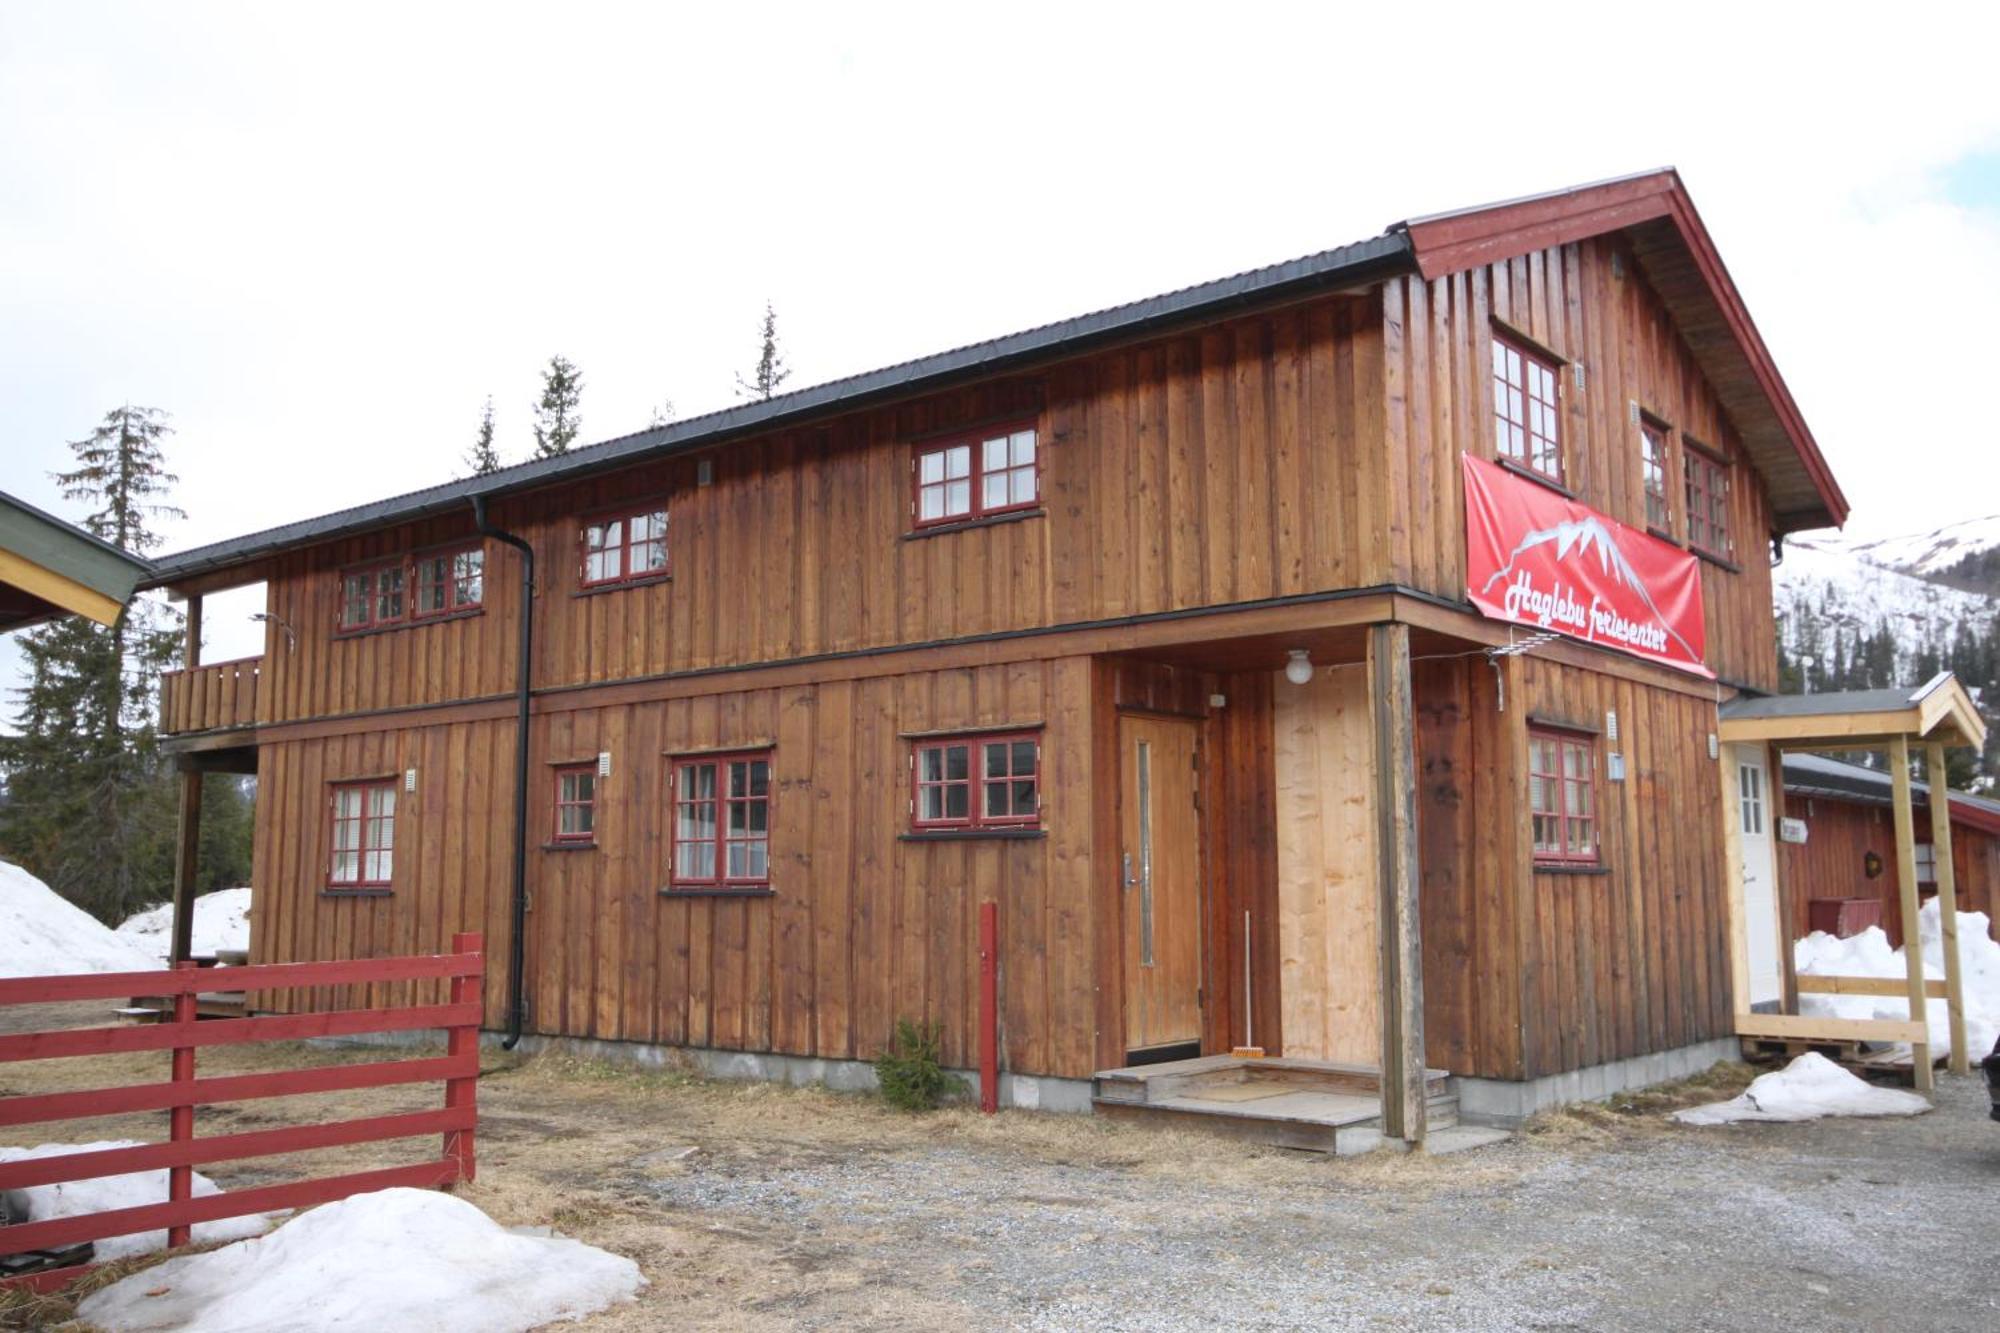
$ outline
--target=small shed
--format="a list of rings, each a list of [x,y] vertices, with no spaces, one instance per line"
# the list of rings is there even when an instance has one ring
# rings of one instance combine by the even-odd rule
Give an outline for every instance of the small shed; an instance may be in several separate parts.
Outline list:
[[[140,579],[152,571],[151,563],[6,493],[0,491],[0,632],[16,630],[67,614],[79,614],[106,626],[115,622],[131,598]]]
[[[1730,944],[1739,1036],[1800,1041],[1878,1041],[1910,1043],[1916,1087],[1926,1092],[1932,1087],[1932,1055],[1925,1016],[1927,998],[1945,998],[1950,1016],[1950,1066],[1955,1073],[1968,1070],[1948,802],[1932,802],[1930,811],[1946,975],[1941,985],[1925,977],[1921,948],[1904,948],[1908,975],[1902,983],[1859,977],[1795,977],[1787,946],[1777,948],[1785,986],[1776,1012],[1758,1012],[1749,1002],[1757,942],[1787,942],[1795,936],[1783,908],[1787,895],[1777,878],[1782,863],[1770,854],[1770,832],[1787,818],[1781,783],[1774,808],[1767,812],[1762,788],[1748,781],[1740,763],[1734,774],[1724,767],[1725,830],[1731,857],[1741,872],[1730,882]],[[1781,772],[1786,751],[1876,751],[1886,756],[1896,848],[1902,938],[1917,939],[1919,906],[1912,757],[1920,752],[1931,781],[1942,785],[1947,747],[1983,748],[1987,729],[1966,689],[1945,671],[1919,687],[1738,698],[1719,709],[1719,739],[1740,754],[1762,748],[1769,770]],[[1804,1017],[1797,1012],[1797,994],[1806,987],[1856,994],[1904,995],[1909,1000],[1908,1020]]]

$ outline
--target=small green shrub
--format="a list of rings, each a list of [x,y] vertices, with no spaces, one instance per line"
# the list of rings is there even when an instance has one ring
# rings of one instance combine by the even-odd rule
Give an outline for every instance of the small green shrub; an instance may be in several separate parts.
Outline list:
[[[949,1090],[952,1080],[940,1064],[939,1049],[942,1033],[942,1023],[934,1028],[898,1018],[893,1042],[874,1064],[883,1098],[892,1106],[902,1110],[916,1112],[936,1109]]]

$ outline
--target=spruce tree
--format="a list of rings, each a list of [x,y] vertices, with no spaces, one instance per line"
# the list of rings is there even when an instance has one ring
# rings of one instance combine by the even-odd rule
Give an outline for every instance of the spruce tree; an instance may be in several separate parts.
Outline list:
[[[171,876],[172,782],[158,754],[153,722],[158,676],[177,656],[179,634],[163,606],[138,598],[109,629],[72,615],[22,636],[28,683],[17,689],[16,735],[0,739],[0,760],[7,772],[9,802],[0,814],[0,847],[59,892],[109,923],[161,896]],[[71,443],[79,466],[54,476],[67,499],[93,505],[81,524],[95,536],[142,556],[159,546],[155,520],[181,514],[164,500],[175,478],[165,467],[161,443],[170,430],[163,412],[126,405],[109,413],[89,438]]]
[[[775,325],[774,307],[768,300],[761,325],[760,354],[755,368],[750,376],[737,375],[738,394],[747,399],[762,401],[772,398],[792,373],[779,348]]]
[[[480,425],[473,445],[467,455],[465,461],[475,475],[486,475],[498,471],[502,465],[494,443],[494,420],[493,401],[490,394],[485,403]]]
[[[574,444],[581,427],[580,404],[582,377],[576,366],[561,355],[552,356],[543,374],[543,391],[534,408],[535,458],[548,458],[566,454]]]
[[[657,429],[671,423],[675,418],[675,408],[671,398],[664,398],[652,409],[646,429]]]

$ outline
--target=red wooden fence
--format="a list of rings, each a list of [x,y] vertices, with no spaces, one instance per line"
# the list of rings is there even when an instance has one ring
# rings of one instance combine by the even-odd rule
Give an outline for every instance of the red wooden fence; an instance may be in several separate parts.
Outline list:
[[[156,1110],[168,1111],[168,1139],[161,1143],[0,1163],[0,1190],[165,1169],[170,1174],[167,1202],[0,1227],[0,1255],[28,1253],[165,1227],[170,1246],[185,1245],[194,1223],[307,1206],[394,1186],[439,1187],[474,1179],[478,1037],[483,959],[480,933],[455,934],[451,954],[207,969],[185,964],[173,971],[0,979],[0,1006],[166,995],[174,1001],[172,1018],[156,1024],[0,1035],[0,1065],[18,1061],[160,1050],[171,1051],[170,1080],[84,1091],[0,1096],[0,1127]],[[445,1085],[443,1109],[196,1138],[197,1106],[302,1094],[440,1081]],[[200,1047],[428,1029],[448,1030],[447,1055],[197,1079],[195,1053]],[[439,1159],[193,1198],[192,1168],[217,1162],[441,1133]],[[448,978],[449,1003],[291,1015],[196,1021],[197,994]],[[18,1278],[46,1291],[85,1271],[77,1266]]]

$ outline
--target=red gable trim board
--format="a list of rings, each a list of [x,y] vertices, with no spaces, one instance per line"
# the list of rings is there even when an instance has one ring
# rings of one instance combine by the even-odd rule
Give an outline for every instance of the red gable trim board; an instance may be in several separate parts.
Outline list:
[[[1700,573],[1696,557],[1672,544],[1627,526],[1488,461],[1462,454],[1466,506],[1468,594],[1473,605],[1488,617],[1556,632],[1712,679],[1715,675],[1705,664],[1705,630]]]

